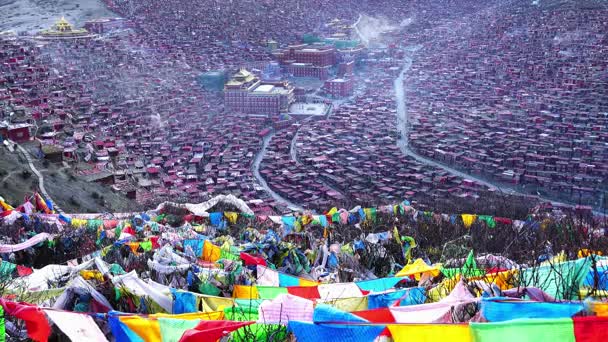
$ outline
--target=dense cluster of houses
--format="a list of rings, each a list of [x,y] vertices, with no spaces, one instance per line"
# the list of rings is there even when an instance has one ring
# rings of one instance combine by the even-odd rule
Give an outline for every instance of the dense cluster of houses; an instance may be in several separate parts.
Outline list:
[[[207,98],[198,88],[182,82],[195,74],[153,53],[147,54],[138,37],[131,35],[104,40],[87,40],[57,41],[44,45],[10,36],[0,38],[2,73],[0,80],[1,121],[0,132],[6,138],[20,142],[26,142],[36,136],[41,155],[54,160],[72,162],[76,173],[87,180],[106,183],[142,202],[164,198],[178,198],[199,199],[208,193],[221,192],[240,193],[248,199],[265,199],[255,188],[251,172],[251,160],[262,144],[258,134],[266,125],[265,121],[247,120],[228,114],[210,119],[209,112],[222,101],[213,97]],[[139,44],[138,50],[125,49]]]
[[[608,38],[607,8],[582,6],[576,2],[569,2],[554,8],[523,4],[501,11],[488,11],[483,20],[467,21],[453,27],[454,33],[429,42],[418,53],[405,81],[407,102],[412,124],[410,140],[413,147],[422,154],[472,173],[482,175],[576,202],[595,204],[608,189]]]
[[[390,202],[400,198],[433,197],[475,197],[482,187],[474,182],[457,178],[438,168],[424,165],[404,155],[397,145],[399,134],[396,128],[396,114],[394,98],[391,93],[392,80],[396,77],[395,73],[380,73],[376,72],[369,81],[382,86],[376,88],[368,87],[364,95],[356,97],[354,101],[339,108],[329,118],[303,126],[297,137],[298,156],[305,169],[312,170],[318,173],[320,179],[344,196],[357,202],[366,201]]]
[[[525,6],[517,7],[498,1],[483,3],[465,0],[443,3],[413,0],[406,3],[389,0],[374,5],[346,0],[343,6],[324,0],[222,2],[205,0],[200,7],[181,0],[107,1],[108,6],[127,19],[97,20],[88,27],[100,36],[88,39],[37,41],[9,35],[0,35],[0,135],[22,143],[36,137],[42,158],[73,163],[76,174],[88,180],[106,183],[140,202],[179,198],[194,201],[219,193],[232,193],[251,202],[257,212],[269,212],[281,207],[255,179],[253,165],[267,135],[273,134],[261,162],[260,173],[273,191],[301,206],[325,207],[331,203],[368,201],[375,204],[413,197],[476,197],[482,186],[405,156],[396,144],[399,138],[393,83],[413,45],[418,47],[405,80],[411,147],[421,154],[478,174],[561,194],[577,200],[596,198],[605,186],[607,175],[606,59],[606,24],[597,11],[581,17],[566,5],[555,11]],[[303,122],[282,114],[286,103],[306,100],[306,91],[296,87],[284,103],[277,91],[277,70],[295,62],[336,69],[337,78],[325,81],[323,92],[335,97],[355,96],[316,117],[302,114]],[[395,24],[395,29],[380,36],[385,46],[362,53],[357,46],[345,47],[358,15],[373,8]],[[241,70],[258,70],[242,77],[255,79],[255,101],[246,103],[220,91],[226,78],[235,80]],[[488,7],[484,21],[473,20],[470,13]],[[249,115],[268,107],[272,117]],[[530,21],[526,11],[540,15],[542,21]],[[305,45],[308,37],[332,37]],[[203,74],[214,87],[200,87]]]

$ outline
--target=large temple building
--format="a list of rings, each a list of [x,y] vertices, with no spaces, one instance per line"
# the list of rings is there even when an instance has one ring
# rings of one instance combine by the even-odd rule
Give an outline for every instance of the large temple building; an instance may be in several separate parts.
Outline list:
[[[224,91],[225,106],[228,109],[236,112],[248,114],[258,114],[271,116],[275,116],[288,111],[290,106],[295,100],[293,87],[288,82],[282,81],[275,82],[263,81],[246,69],[241,69],[225,84]]]
[[[311,77],[323,80],[328,79],[331,67],[336,63],[336,50],[333,46],[322,44],[300,44],[298,45],[292,45],[284,49],[273,52],[274,56],[284,68],[287,73],[295,77]]]

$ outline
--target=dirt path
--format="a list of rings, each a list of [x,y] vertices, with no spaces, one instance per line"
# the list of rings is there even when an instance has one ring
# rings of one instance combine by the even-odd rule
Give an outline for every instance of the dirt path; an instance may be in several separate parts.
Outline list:
[[[26,159],[29,166],[33,173],[37,176],[39,184],[39,189],[44,198],[48,200],[52,203],[54,210],[59,213],[64,214],[63,210],[55,203],[47,192],[44,185],[44,177],[40,171],[34,166],[32,158],[30,154],[21,146],[17,144],[18,149]]]

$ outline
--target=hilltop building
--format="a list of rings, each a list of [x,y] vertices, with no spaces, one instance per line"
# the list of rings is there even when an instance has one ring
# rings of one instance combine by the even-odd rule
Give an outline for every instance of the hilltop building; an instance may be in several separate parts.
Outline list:
[[[39,39],[45,40],[54,39],[76,39],[89,38],[94,37],[85,29],[74,29],[70,23],[63,17],[49,29],[41,31],[37,37]]]
[[[28,141],[32,139],[31,132],[32,125],[27,123],[15,123],[11,124],[3,122],[0,122],[0,140],[7,139],[11,140],[15,142],[20,143]]]

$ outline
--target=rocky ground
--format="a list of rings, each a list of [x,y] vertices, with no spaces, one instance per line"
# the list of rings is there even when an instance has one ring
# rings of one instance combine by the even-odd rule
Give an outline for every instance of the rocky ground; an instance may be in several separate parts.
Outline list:
[[[112,191],[110,187],[106,187],[99,184],[86,182],[72,175],[69,169],[60,164],[35,161],[35,165],[45,178],[45,187],[49,194],[58,205],[66,212],[88,212],[93,213],[111,211],[119,212],[137,210],[135,204],[120,194]],[[12,153],[0,146],[0,195],[9,203],[22,203],[25,197],[38,190],[38,180],[29,168],[24,158],[16,152]]]

